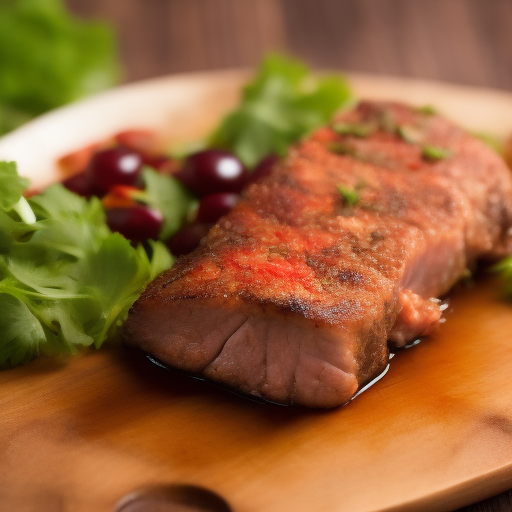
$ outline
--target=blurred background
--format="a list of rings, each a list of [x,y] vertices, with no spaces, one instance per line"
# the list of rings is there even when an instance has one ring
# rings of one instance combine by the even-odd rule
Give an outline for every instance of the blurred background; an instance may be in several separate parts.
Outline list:
[[[268,50],[284,50],[305,60],[315,67],[418,77],[512,90],[512,0],[230,0],[65,0],[71,11],[85,18],[106,20],[114,25],[118,32],[121,58],[125,68],[125,79],[131,81],[175,72],[255,65]]]
[[[35,115],[121,82],[129,82],[177,72],[254,66],[270,51],[284,52],[300,58],[313,67],[422,78],[512,90],[512,0],[194,0],[0,0],[0,134],[7,132]]]

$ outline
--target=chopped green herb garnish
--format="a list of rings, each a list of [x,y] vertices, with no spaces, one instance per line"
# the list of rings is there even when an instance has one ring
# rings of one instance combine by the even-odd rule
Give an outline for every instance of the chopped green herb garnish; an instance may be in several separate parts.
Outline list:
[[[423,105],[425,106],[421,106],[416,109],[417,112],[428,116],[435,115],[437,114],[437,112],[435,108],[433,106],[429,105]]]
[[[363,138],[368,136],[375,132],[377,128],[374,124],[366,123],[353,123],[337,122],[332,125],[333,131],[340,135],[351,135],[357,137]]]
[[[443,159],[448,157],[451,155],[451,151],[448,149],[436,146],[430,145],[425,145],[422,149],[422,157],[426,160],[435,161]]]
[[[469,268],[465,268],[460,280],[461,284],[469,288],[470,287],[474,286],[474,278],[473,273]]]
[[[465,268],[462,275],[461,279],[465,280],[469,280],[472,279],[473,275],[473,273],[469,268]]]
[[[357,151],[354,147],[348,144],[346,144],[342,142],[336,141],[337,142],[333,142],[328,145],[328,150],[332,152],[333,153],[340,155],[347,155],[356,156]]]
[[[338,191],[342,198],[344,205],[351,207],[355,206],[359,202],[360,198],[358,192],[354,189],[352,189],[338,183],[337,187]]]
[[[59,184],[51,186],[43,193],[25,201],[21,193],[27,182],[17,176],[15,163],[0,162],[0,188],[2,196],[0,212],[0,367],[15,366],[29,361],[40,354],[75,353],[79,347],[93,346],[98,347],[109,337],[115,337],[131,306],[148,283],[172,264],[173,258],[161,242],[148,241],[148,253],[142,246],[134,247],[118,233],[111,233],[105,222],[105,215],[99,199],[94,197],[88,201],[69,191]],[[17,210],[21,200],[26,202]]]
[[[505,143],[504,143],[503,139],[487,133],[473,133],[473,135],[479,139],[501,156],[503,156]]]
[[[423,134],[420,130],[412,126],[406,125],[402,125],[397,128],[397,132],[400,137],[406,142],[411,144],[415,144],[421,142]]]
[[[397,131],[397,124],[393,116],[389,110],[383,110],[378,117],[378,121],[380,126],[382,130],[390,134],[395,134]]]
[[[271,154],[285,155],[291,144],[314,129],[328,122],[336,111],[347,104],[352,97],[348,85],[342,76],[337,75],[316,77],[300,62],[276,55],[265,58],[255,77],[244,89],[241,103],[238,108],[226,117],[210,138],[209,145],[230,151],[237,155],[247,167],[252,168],[264,157]]]

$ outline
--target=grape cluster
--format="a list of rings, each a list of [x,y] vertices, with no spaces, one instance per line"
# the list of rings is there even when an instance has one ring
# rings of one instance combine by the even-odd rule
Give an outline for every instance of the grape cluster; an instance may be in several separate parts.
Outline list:
[[[169,174],[180,181],[198,197],[199,205],[193,222],[184,225],[167,243],[172,253],[177,256],[189,253],[197,246],[213,224],[230,211],[239,199],[241,191],[250,184],[268,175],[277,158],[272,156],[263,159],[250,174],[235,155],[218,149],[207,149],[189,155],[181,165],[168,157],[151,151],[152,137],[148,132],[132,130],[118,134],[110,147],[98,148],[91,152],[85,169],[66,179],[62,184],[68,189],[84,197],[99,196],[102,200],[106,211],[107,223],[112,230],[119,232],[132,241],[139,242],[149,239],[158,239],[164,220],[162,213],[136,200],[137,195],[143,188],[141,173],[143,166],[147,165],[162,173]]]

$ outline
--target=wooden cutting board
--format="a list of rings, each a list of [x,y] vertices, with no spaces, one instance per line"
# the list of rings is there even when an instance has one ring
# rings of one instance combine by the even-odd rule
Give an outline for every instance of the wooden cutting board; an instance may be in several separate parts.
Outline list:
[[[0,511],[38,511],[111,512],[126,494],[146,488],[145,500],[170,485],[191,484],[217,492],[235,512],[321,512],[448,511],[512,487],[512,304],[499,300],[494,281],[483,275],[473,287],[459,287],[451,293],[446,323],[433,335],[416,346],[394,355],[387,375],[347,406],[326,412],[259,404],[156,366],[139,353],[113,347],[71,358],[39,359],[29,365],[0,373]],[[0,157],[19,158],[21,170],[42,185],[58,176],[52,163],[55,156],[129,126],[164,127],[172,138],[188,138],[202,135],[222,112],[234,102],[244,73],[217,73],[164,79],[127,87],[49,115],[0,141]],[[396,97],[409,101],[439,105],[449,116],[474,129],[502,134],[512,130],[512,97],[504,93],[382,78],[354,77],[355,88],[365,96]],[[125,503],[123,510],[175,510],[179,508],[152,508]],[[201,510],[222,510],[211,499]],[[134,112],[124,118],[128,100]]]

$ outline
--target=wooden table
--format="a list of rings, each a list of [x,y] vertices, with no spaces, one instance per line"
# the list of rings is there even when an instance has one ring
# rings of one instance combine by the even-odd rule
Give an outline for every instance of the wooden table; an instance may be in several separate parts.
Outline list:
[[[125,0],[66,0],[73,11],[87,17],[99,17],[115,24],[119,31],[121,55],[125,66],[125,81],[131,81],[175,72],[255,65],[264,53],[273,50],[284,50],[300,57],[317,67],[426,78],[507,89],[512,89],[512,2],[508,0],[390,0]],[[512,490],[466,508],[464,512],[504,512],[512,510]]]

